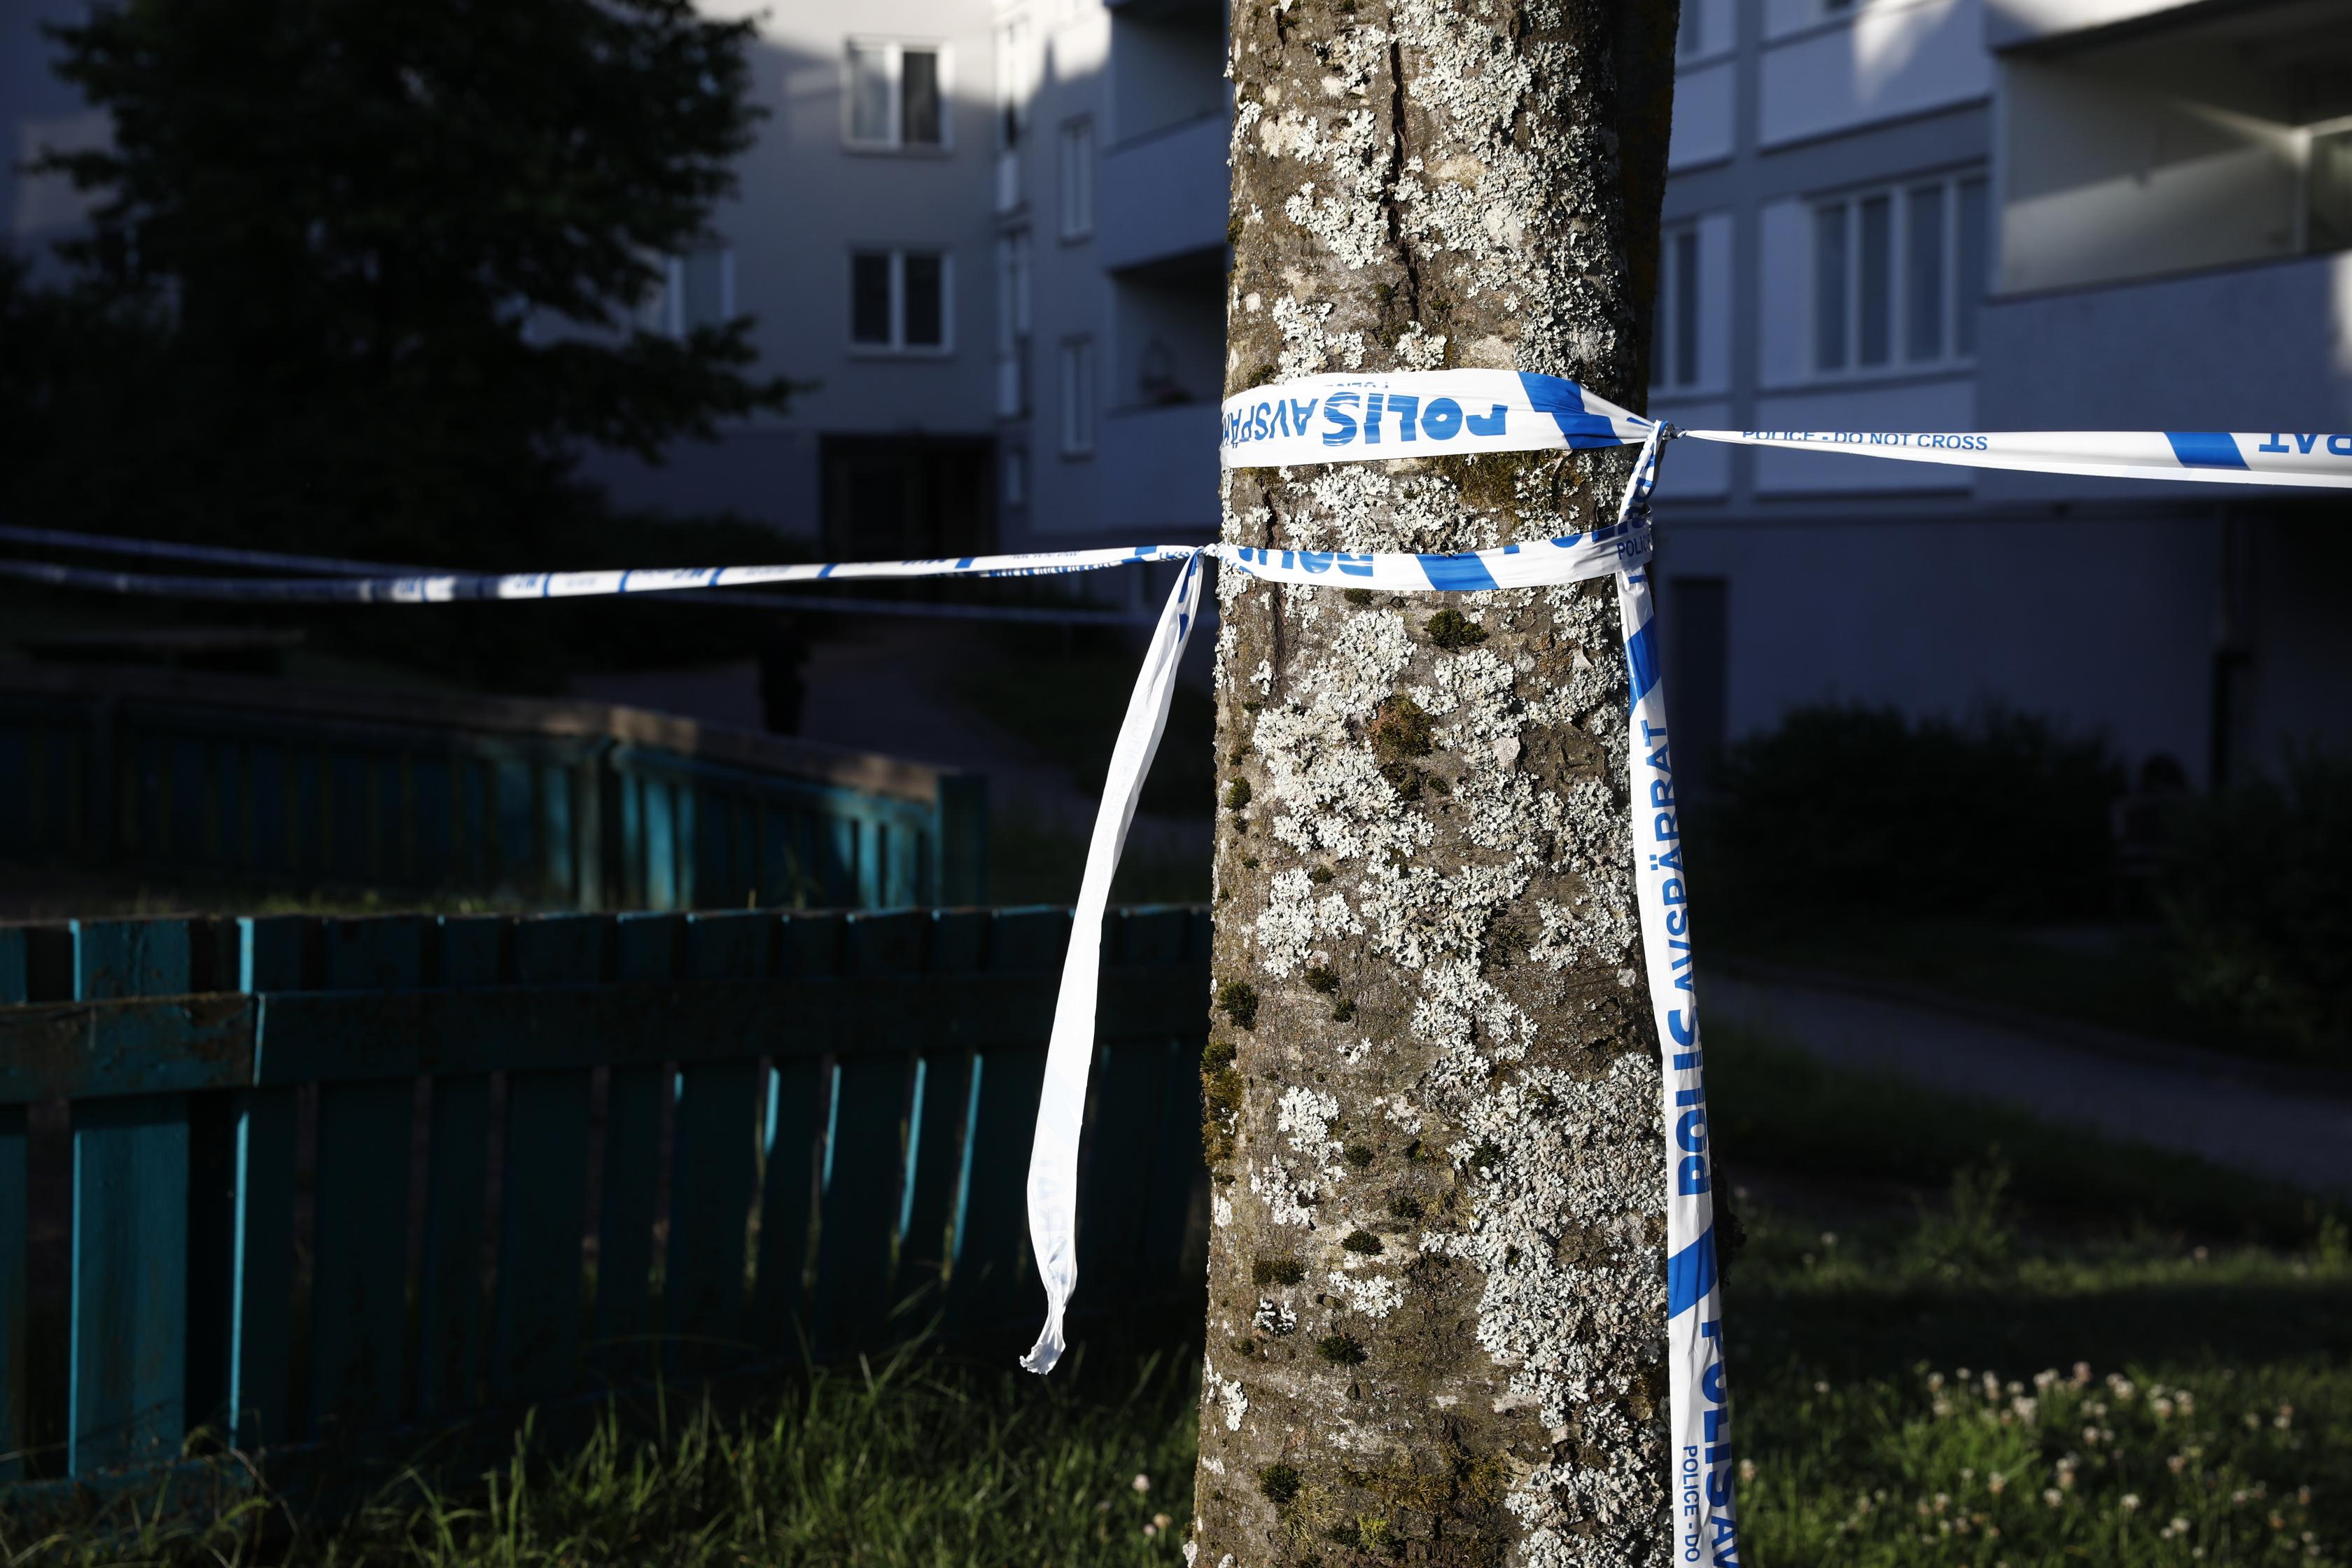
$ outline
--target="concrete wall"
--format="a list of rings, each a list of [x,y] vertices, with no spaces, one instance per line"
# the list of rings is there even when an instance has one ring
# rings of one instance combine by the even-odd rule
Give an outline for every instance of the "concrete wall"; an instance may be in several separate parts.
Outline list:
[[[1760,143],[1771,147],[1983,98],[1990,89],[1990,64],[1980,42],[1984,22],[1978,0],[1856,0],[1847,11],[1829,14],[1818,0],[1765,0],[1767,47],[1762,54],[1759,112]]]
[[[1726,578],[1732,652],[1726,691],[1729,737],[1769,728],[1791,707],[1827,700],[1891,704],[1915,713],[1960,714],[1988,700],[2108,731],[2128,757],[2167,752],[2199,775],[2205,754],[2219,525],[2200,520],[2010,521],[1874,510],[1784,523],[1715,521],[1700,511],[1682,514],[1662,542],[1656,574],[1665,583],[1684,574]]]

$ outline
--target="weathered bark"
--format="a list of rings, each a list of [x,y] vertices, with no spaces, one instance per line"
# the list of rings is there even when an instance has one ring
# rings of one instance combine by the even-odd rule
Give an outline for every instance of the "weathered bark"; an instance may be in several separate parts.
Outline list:
[[[1408,598],[1252,583],[1221,576],[1215,1027],[1203,1070],[1213,1210],[1194,1568],[1314,1563],[1662,1563],[1670,1555],[1664,1412],[1664,1184],[1657,1054],[1640,971],[1625,796],[1626,680],[1610,585]],[[1640,406],[1675,8],[1552,0],[1236,0],[1231,37],[1236,98],[1227,392],[1323,371],[1486,366],[1562,374]],[[1611,518],[1631,454],[1443,458],[1232,473],[1225,483],[1224,539],[1284,549],[1447,550],[1563,536]]]

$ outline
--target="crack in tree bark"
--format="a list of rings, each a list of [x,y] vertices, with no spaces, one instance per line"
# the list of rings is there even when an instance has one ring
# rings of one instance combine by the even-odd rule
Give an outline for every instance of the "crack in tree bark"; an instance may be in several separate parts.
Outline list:
[[[1407,130],[1402,46],[1392,33],[1389,43],[1391,159],[1383,187],[1382,203],[1390,236],[1397,250],[1404,278],[1404,297],[1407,322],[1423,322],[1422,280],[1418,261],[1404,232],[1402,213],[1398,193],[1408,158]]]

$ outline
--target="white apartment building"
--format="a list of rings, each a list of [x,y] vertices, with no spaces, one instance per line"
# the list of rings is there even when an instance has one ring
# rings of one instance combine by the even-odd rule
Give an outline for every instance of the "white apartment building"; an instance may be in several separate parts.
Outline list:
[[[2295,442],[2352,437],[2352,0],[1685,0],[1651,408],[1692,427],[2267,429]],[[599,464],[623,498],[734,509],[849,557],[1210,538],[1214,529],[1227,187],[1223,0],[773,0],[755,47],[757,89],[772,112],[709,252],[679,259],[649,321],[752,312],[767,367],[814,383],[790,411],[654,469]],[[2341,499],[2248,489],[2013,475],[1686,443],[1670,451],[1659,512],[1670,689],[1693,763],[1802,702],[1836,698],[1952,712],[1987,700],[2108,731],[2129,759],[2168,755],[2201,781],[2270,765],[2288,741],[2352,737],[2352,616],[2340,609],[2352,532]],[[71,0],[0,0],[0,89],[20,148],[91,130],[81,106],[37,68],[32,17]],[[77,220],[54,190],[1,175],[20,244]]]
[[[2299,441],[2352,430],[2352,3],[2333,0],[1685,0],[1652,410],[1685,426],[1819,429],[2280,429]],[[1673,449],[1661,495],[1661,556],[1671,691],[1687,746],[1702,755],[1801,702],[1832,697],[1955,712],[1985,699],[2107,730],[2129,759],[2169,755],[2201,783],[2271,765],[2286,742],[2352,736],[2352,624],[2334,584],[2352,556],[2345,501],[2319,494],[2009,474],[1689,444]]]
[[[715,217],[722,247],[684,263],[671,310],[730,310],[756,315],[765,364],[814,384],[783,417],[730,433],[719,449],[684,447],[665,469],[605,461],[597,469],[624,499],[730,508],[821,540],[830,555],[872,558],[1213,536],[1216,522],[1215,406],[1221,389],[1225,224],[1223,21],[1221,0],[863,0],[855,7],[788,0],[767,8],[755,57],[759,90],[772,114],[743,169],[741,193]],[[1088,589],[1140,594],[1143,573]]]

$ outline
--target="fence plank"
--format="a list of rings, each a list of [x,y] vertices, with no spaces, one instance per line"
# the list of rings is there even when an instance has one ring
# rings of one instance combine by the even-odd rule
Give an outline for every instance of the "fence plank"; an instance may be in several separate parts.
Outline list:
[[[421,1418],[446,1415],[471,1408],[478,1399],[483,1311],[483,1245],[489,1134],[489,1075],[475,1071],[442,1074],[433,1080],[422,1252],[417,1293],[416,1412]],[[453,989],[490,984],[499,979],[509,921],[498,917],[459,917],[439,921],[439,982]]]
[[[1035,1042],[984,1050],[975,1055],[968,1105],[962,1193],[950,1269],[947,1322],[951,1329],[968,1330],[1009,1322],[1044,1307],[1025,1241],[1025,1181],[1031,1139],[1043,1081],[1046,1042],[1041,1031]],[[1070,923],[1066,909],[997,910],[992,920],[991,968],[1012,973],[1048,974],[1058,965],[1068,942]]]
[[[923,1051],[917,1058],[909,1112],[902,1203],[898,1221],[899,1247],[892,1295],[900,1301],[940,1287],[949,1242],[948,1232],[961,1172],[961,1152],[971,1064],[970,1051],[950,1048]],[[932,974],[971,973],[986,963],[990,921],[986,911],[943,911],[932,915],[929,972]]]
[[[753,1328],[759,1342],[773,1349],[807,1348],[809,1243],[825,1130],[831,1116],[831,1073],[813,1050],[772,1052],[766,1089],[761,1227],[754,1278]],[[782,922],[779,970],[786,977],[830,976],[839,972],[847,921],[835,913],[795,916]]]
[[[614,1066],[609,1069],[604,1119],[595,1299],[592,1332],[594,1362],[607,1384],[654,1373],[660,1366],[652,1343],[651,1291],[658,1191],[661,1123],[671,1077],[660,1064]],[[667,981],[675,977],[684,933],[684,917],[667,913],[631,913],[615,921],[615,978],[624,984]]]
[[[665,1321],[679,1370],[690,1373],[717,1364],[719,1346],[741,1341],[746,1228],[756,1176],[760,1074],[747,1037],[739,1058],[686,1065],[680,1068],[675,1133],[668,1252],[665,1276]],[[779,922],[772,915],[748,912],[688,916],[685,951],[688,973],[694,978],[761,978],[770,973]]]
[[[228,1363],[226,1394],[231,1430],[239,1444],[256,1447],[282,1443],[293,1436],[289,1404],[295,1254],[294,1203],[298,1091],[290,1087],[235,1090],[234,1209],[230,1289]],[[310,918],[245,917],[238,921],[238,990],[248,994],[308,985],[320,922]]]
[[[0,1485],[20,1479],[27,1430],[29,1198],[26,1113],[21,1105],[0,1106]],[[0,927],[0,1005],[22,1004],[28,994],[25,931]]]
[[[1190,1020],[1180,1014],[1166,1019],[1160,1029],[1127,1046],[1137,1058],[1138,1076],[1149,1072],[1159,1079],[1139,1096],[1150,1100],[1150,1121],[1139,1120],[1130,1131],[1141,1162],[1139,1182],[1139,1212],[1129,1289],[1148,1297],[1160,1296],[1176,1288],[1183,1261],[1182,1246],[1201,1172],[1199,1147],[1198,1047]],[[1122,922],[1118,960],[1122,964],[1177,964],[1189,956],[1194,934],[1192,910],[1176,908],[1129,910]],[[1121,1135],[1116,1123],[1105,1123],[1105,1144]],[[1205,1028],[1206,999],[1203,995],[1199,1017]]]
[[[877,1342],[887,1309],[891,1251],[904,1156],[900,1137],[911,1063],[897,1051],[860,1050],[835,1062],[834,1103],[824,1157],[814,1321],[816,1352],[822,1357]],[[850,916],[845,948],[845,969],[852,974],[906,977],[910,988],[921,963],[929,919],[920,912]]]
[[[123,1097],[77,1107],[74,1123],[74,1249],[68,1465],[72,1475],[173,1453],[184,1434],[189,1134],[188,1100],[184,1093]],[[71,922],[73,985],[77,1000],[185,992],[190,982],[190,928],[184,921]]]
[[[310,1430],[315,1437],[392,1424],[401,1415],[409,1167],[415,1100],[413,1080],[399,1079],[323,1084],[319,1094],[308,1397]],[[328,921],[322,927],[323,987],[331,990],[410,990],[422,983],[427,921],[421,916]]]
[[[545,1398],[568,1392],[573,1382],[581,1317],[585,1180],[590,1097],[588,1072],[574,1069],[509,1075],[494,1338],[489,1369],[492,1395],[501,1400]],[[514,979],[522,984],[600,979],[613,923],[608,916],[579,915],[519,921],[513,931]]]

